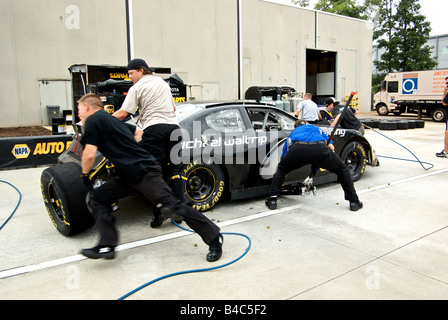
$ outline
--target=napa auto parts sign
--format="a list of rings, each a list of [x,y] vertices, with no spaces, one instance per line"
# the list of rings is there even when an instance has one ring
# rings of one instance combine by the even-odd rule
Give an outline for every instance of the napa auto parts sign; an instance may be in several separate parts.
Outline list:
[[[52,136],[26,137],[8,138],[0,138],[0,169],[31,167],[43,165],[56,164],[59,156],[62,153],[69,147],[73,139],[72,135],[54,135]]]

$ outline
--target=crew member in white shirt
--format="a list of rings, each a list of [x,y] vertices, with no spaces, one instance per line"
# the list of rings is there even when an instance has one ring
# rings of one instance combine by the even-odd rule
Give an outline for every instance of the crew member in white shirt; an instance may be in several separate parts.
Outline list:
[[[302,119],[307,121],[308,123],[315,124],[320,120],[322,120],[322,117],[319,111],[317,104],[313,101],[312,100],[312,94],[310,93],[306,93],[304,97],[304,100],[299,103],[297,109],[295,113],[295,116]],[[301,118],[299,115],[302,114]]]

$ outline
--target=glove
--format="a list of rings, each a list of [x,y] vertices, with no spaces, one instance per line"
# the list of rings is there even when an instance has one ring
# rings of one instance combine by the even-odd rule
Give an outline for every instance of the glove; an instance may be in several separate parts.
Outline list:
[[[81,178],[83,182],[86,186],[91,187],[93,185],[93,181],[88,177],[91,175],[92,171],[88,172],[90,173],[83,173],[81,174]]]

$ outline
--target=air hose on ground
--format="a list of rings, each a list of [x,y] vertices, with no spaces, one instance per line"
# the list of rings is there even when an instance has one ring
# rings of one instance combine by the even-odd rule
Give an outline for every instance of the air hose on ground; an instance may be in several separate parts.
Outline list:
[[[142,285],[122,296],[117,300],[122,300],[130,296],[140,290],[152,284],[161,280],[165,279],[179,275],[209,271],[222,268],[230,265],[238,261],[244,257],[249,251],[251,247],[251,239],[246,235],[239,233],[226,232],[222,232],[223,235],[234,235],[243,237],[247,239],[249,243],[247,248],[246,248],[245,252],[235,259],[227,263],[217,266],[208,268],[196,269],[181,271],[165,275],[150,281]],[[190,232],[194,233],[194,231],[183,227],[179,225],[174,221],[171,222],[181,229]]]
[[[416,160],[411,159],[407,159],[395,157],[381,155],[377,155],[377,157],[389,158],[389,159],[405,161],[416,162],[420,163],[420,165],[424,168],[422,169],[428,170],[434,167],[434,165],[430,163],[421,161],[420,160],[414,153],[404,146],[398,142],[374,129],[364,124],[363,124],[366,128],[370,129],[374,132],[380,135],[397,144],[409,152]],[[425,167],[424,164],[429,165],[429,167]]]
[[[10,215],[5,222],[1,225],[0,230],[2,229],[13,216],[18,208],[21,202],[22,196],[21,192],[12,184],[6,181],[2,180],[0,180],[1,183],[3,183],[7,184],[13,188],[17,191],[19,195],[19,199],[17,204],[16,206]]]

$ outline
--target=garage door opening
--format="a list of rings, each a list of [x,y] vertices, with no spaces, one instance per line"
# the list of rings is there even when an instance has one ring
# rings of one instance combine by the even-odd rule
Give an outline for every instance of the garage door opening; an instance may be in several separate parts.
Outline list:
[[[334,97],[336,89],[336,52],[324,51],[320,50],[306,49],[306,91],[313,93],[313,99],[316,103],[323,104],[328,97]]]

